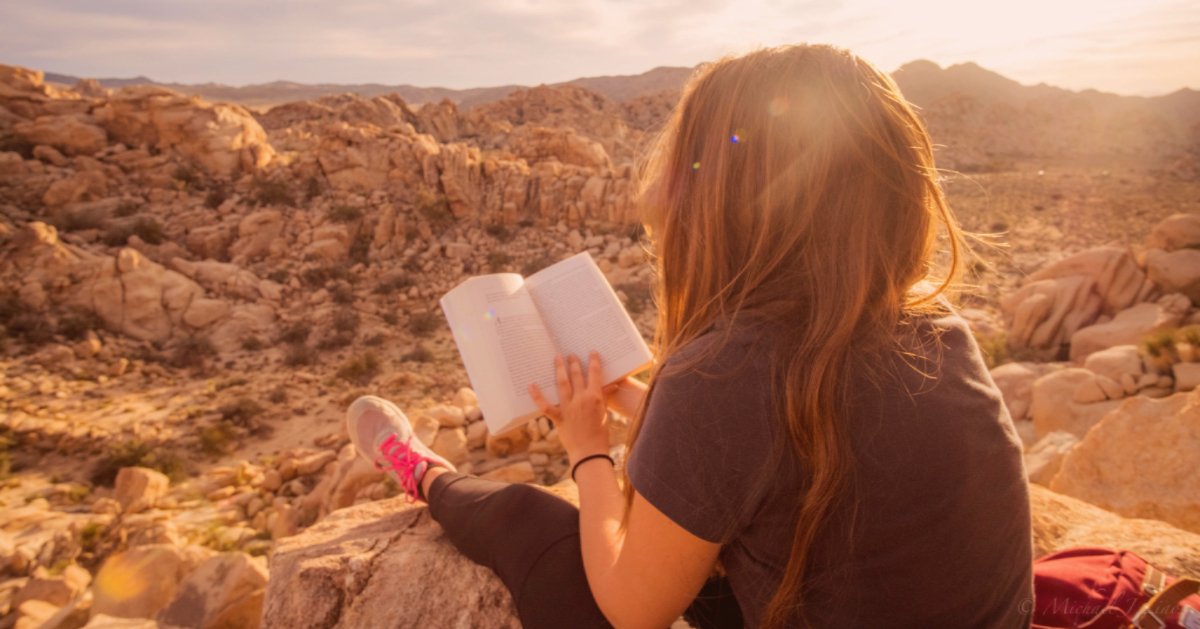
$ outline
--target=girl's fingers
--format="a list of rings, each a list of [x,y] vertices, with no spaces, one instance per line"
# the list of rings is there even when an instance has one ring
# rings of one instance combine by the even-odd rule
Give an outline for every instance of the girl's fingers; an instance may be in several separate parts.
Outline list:
[[[543,414],[550,416],[552,408],[540,390],[540,387],[535,383],[530,383],[529,388],[529,392],[533,400]]]
[[[598,352],[592,351],[589,355],[588,374],[587,386],[590,390],[600,393],[603,383],[602,368]]]
[[[565,362],[561,356],[555,356],[555,362],[556,384],[558,391],[560,404],[564,403],[571,398],[572,392],[572,388]]]
[[[587,389],[587,384],[585,381],[581,362],[577,356],[571,355],[569,359],[570,367],[570,378],[573,391],[581,391]]]

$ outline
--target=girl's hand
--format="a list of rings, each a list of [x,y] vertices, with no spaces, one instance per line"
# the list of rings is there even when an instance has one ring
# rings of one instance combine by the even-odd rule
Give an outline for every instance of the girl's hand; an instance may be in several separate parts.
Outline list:
[[[606,400],[599,354],[594,351],[589,354],[589,363],[586,375],[578,357],[571,355],[565,359],[561,356],[555,357],[556,386],[560,402],[557,407],[551,406],[535,382],[529,385],[530,395],[541,410],[555,425],[572,465],[582,458],[592,454],[607,454],[609,449]]]

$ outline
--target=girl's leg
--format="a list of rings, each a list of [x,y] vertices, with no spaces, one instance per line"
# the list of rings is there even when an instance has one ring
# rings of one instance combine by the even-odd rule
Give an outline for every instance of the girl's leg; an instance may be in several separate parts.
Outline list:
[[[452,543],[468,558],[493,570],[512,594],[521,622],[526,629],[569,627],[592,628],[610,627],[594,601],[583,568],[578,527],[578,510],[574,505],[549,493],[530,486],[493,481],[432,467],[429,476],[437,476],[422,483],[432,517],[442,526]]]

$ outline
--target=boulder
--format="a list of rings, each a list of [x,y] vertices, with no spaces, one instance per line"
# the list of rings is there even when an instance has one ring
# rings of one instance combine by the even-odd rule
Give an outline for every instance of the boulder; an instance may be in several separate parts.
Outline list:
[[[166,495],[170,481],[164,474],[152,469],[141,467],[126,467],[120,469],[116,477],[114,497],[121,506],[123,511],[129,515],[155,506],[158,500]]]
[[[1156,248],[1171,251],[1200,245],[1200,214],[1190,214],[1180,213],[1171,216],[1163,220],[1154,227],[1147,239],[1147,247]]]
[[[1200,363],[1181,363],[1183,362],[1172,365],[1175,391],[1190,391],[1200,387]]]
[[[261,210],[246,215],[239,223],[237,240],[231,245],[229,251],[234,264],[242,265],[255,260],[269,253],[273,243],[283,234],[284,222],[282,214],[276,210]]]
[[[52,575],[41,569],[30,578],[16,594],[12,602],[12,607],[18,607],[24,602],[30,600],[37,600],[46,602],[58,607],[65,606],[85,590],[91,580],[91,575],[83,568],[75,564],[70,564],[59,575]]]
[[[388,626],[519,627],[510,595],[493,572],[466,559],[448,541],[439,525],[430,518],[426,506],[395,499],[360,504],[334,513],[298,535],[280,541],[270,559],[270,574],[263,614],[264,628]],[[1081,545],[1132,549],[1158,567],[1172,574],[1200,574],[1200,536],[1157,521],[1128,519],[1037,485],[1030,485],[1034,551],[1037,556]],[[548,489],[577,504],[573,483],[566,482]]]
[[[279,541],[270,559],[270,574],[263,617],[263,628],[344,627],[376,626],[485,627],[520,627],[509,592],[490,569],[480,566],[458,553],[422,504],[406,504],[403,497],[361,504],[339,510],[297,535]],[[571,499],[574,493],[566,487],[555,489],[558,494]]]
[[[1200,575],[1200,535],[1155,520],[1127,519],[1077,499],[1057,493],[1038,485],[1030,485],[1030,493],[1035,557],[1077,546],[1094,546],[1130,550],[1142,556],[1158,568],[1175,575]]]
[[[70,115],[40,116],[33,121],[21,123],[14,127],[15,134],[33,144],[50,146],[68,155],[92,155],[107,146],[107,134],[87,115],[74,114]]]
[[[1167,293],[1180,293],[1186,295],[1193,303],[1200,304],[1200,250],[1189,248],[1168,252],[1156,248],[1146,253],[1145,260],[1148,276]]]
[[[214,629],[226,627],[256,627],[260,622],[268,575],[264,560],[253,558],[242,552],[227,552],[215,556],[202,563],[180,583],[175,597],[157,616],[158,621],[165,625],[204,629]]]
[[[1200,465],[1200,390],[1159,399],[1140,396],[1129,398],[1095,425],[1066,457],[1050,485],[1055,491],[1073,496],[1125,516],[1157,519],[1194,532],[1200,532]]]
[[[1078,437],[1071,433],[1063,431],[1055,431],[1042,438],[1029,448],[1025,455],[1025,466],[1028,479],[1032,483],[1048,486],[1061,467],[1063,459],[1079,441]]]
[[[108,100],[94,109],[92,114],[99,126],[104,128],[112,140],[131,146],[146,145],[162,151],[170,150],[214,177],[231,179],[245,172],[253,172],[265,166],[272,160],[274,153],[263,129],[250,113],[241,106],[221,103],[213,104],[157,86],[140,85],[125,87],[114,92]]]
[[[1047,366],[1042,364],[1026,362],[1016,362],[1000,365],[991,370],[991,376],[1002,392],[1005,404],[1013,420],[1020,420],[1029,418],[1033,385],[1035,381],[1049,370]]]
[[[125,618],[152,618],[175,598],[180,582],[199,564],[213,554],[210,550],[195,546],[181,547],[170,544],[154,544],[135,547],[109,557],[97,572],[93,584],[93,613]]]
[[[1084,362],[1084,368],[1094,373],[1120,382],[1130,377],[1135,380],[1140,379],[1145,372],[1143,361],[1137,346],[1133,345],[1118,345],[1090,354]]]
[[[1118,345],[1139,344],[1147,335],[1180,326],[1192,303],[1185,295],[1171,294],[1161,298],[1156,302],[1143,303],[1122,311],[1110,321],[1090,326],[1079,330],[1071,336],[1070,356],[1072,361],[1083,362],[1091,353]]]
[[[1156,288],[1137,264],[1128,248],[1107,246],[1090,249],[1050,264],[1029,276],[1026,285],[1000,300],[1009,328],[1008,343],[1015,348],[1030,348],[1054,351],[1066,343],[1077,330],[1092,324],[1102,315],[1111,315],[1151,296]]]
[[[1107,413],[1115,408],[1120,402],[1106,400],[1096,381],[1097,375],[1083,368],[1069,368],[1051,373],[1038,379],[1033,385],[1031,397],[1031,415],[1035,428],[1035,434],[1039,440],[1054,431],[1065,431],[1080,438]],[[1099,392],[1100,400],[1089,402],[1080,402],[1088,392]]]

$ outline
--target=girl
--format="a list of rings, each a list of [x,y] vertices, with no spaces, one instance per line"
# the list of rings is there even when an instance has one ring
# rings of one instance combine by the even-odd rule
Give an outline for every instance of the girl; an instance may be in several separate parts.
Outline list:
[[[378,398],[360,398],[348,411],[349,433],[363,455],[387,465],[468,557],[494,569],[510,590],[525,627],[666,627],[682,615],[695,626],[1028,627],[1032,590],[1030,513],[1019,440],[969,330],[942,296],[962,264],[962,235],[939,187],[928,134],[889,76],[845,50],[817,44],[760,50],[707,65],[692,78],[643,166],[640,202],[657,261],[655,363],[647,389],[627,380],[622,386],[644,397],[623,407],[600,385],[598,356],[556,359],[559,406],[551,408],[535,386],[530,393],[557,426],[579,489],[579,509],[538,489],[467,477],[415,440],[401,410]],[[625,469],[617,471],[607,455],[606,400],[632,419]],[[948,270],[934,278],[935,258]]]

